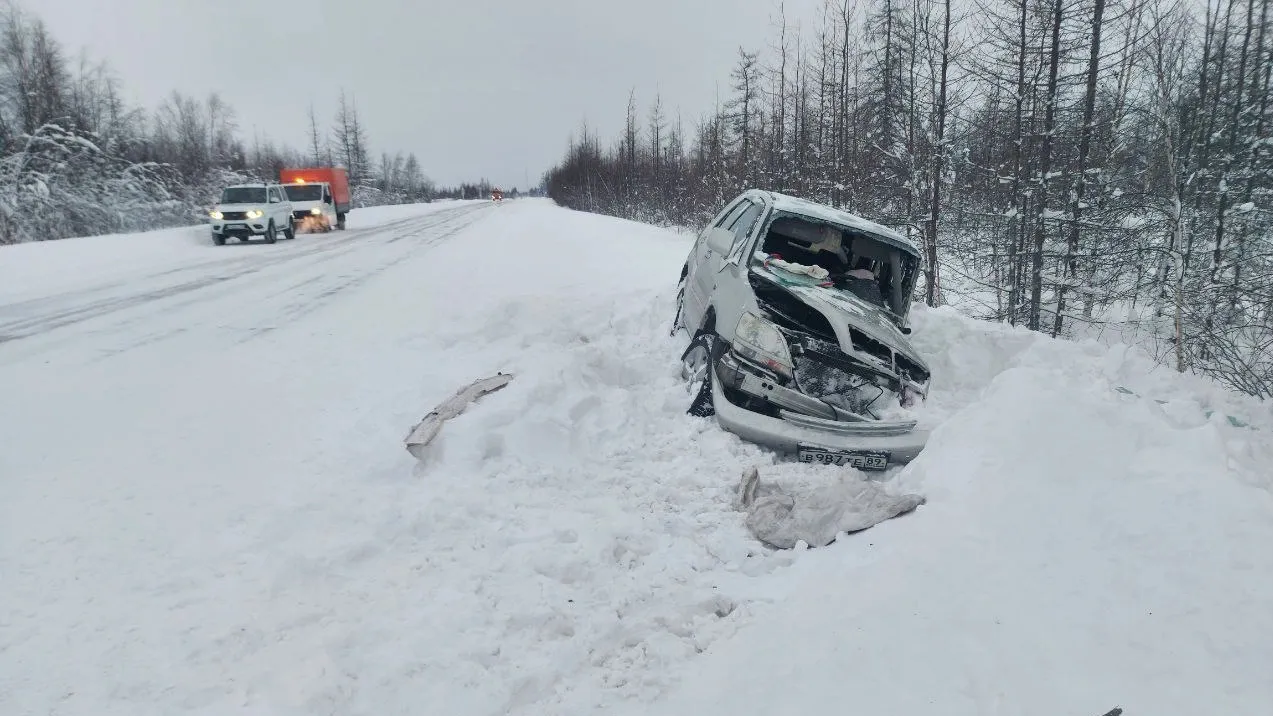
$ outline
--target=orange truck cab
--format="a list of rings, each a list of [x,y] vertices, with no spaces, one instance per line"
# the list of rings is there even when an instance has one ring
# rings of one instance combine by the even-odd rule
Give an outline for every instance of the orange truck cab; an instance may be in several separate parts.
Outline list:
[[[309,231],[329,231],[333,229],[345,230],[346,226],[346,216],[352,208],[347,171],[342,167],[310,167],[306,168],[285,168],[280,171],[280,181],[293,205],[293,213],[296,226]]]

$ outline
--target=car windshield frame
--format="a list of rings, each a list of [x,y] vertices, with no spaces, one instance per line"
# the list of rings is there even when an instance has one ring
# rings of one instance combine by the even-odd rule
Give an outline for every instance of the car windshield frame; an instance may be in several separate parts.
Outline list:
[[[222,192],[220,199],[220,204],[264,204],[267,200],[267,190],[263,187],[226,187]]]
[[[886,313],[895,321],[900,321],[909,312],[913,293],[924,261],[915,248],[861,227],[827,220],[823,218],[778,208],[772,211],[748,242],[751,247],[749,266],[762,266],[764,262],[757,258],[774,223],[784,218],[793,219],[815,225],[830,226],[852,237],[869,241],[880,246],[897,251],[902,276],[893,277],[892,282],[900,282],[901,305],[895,305],[891,296],[883,296],[883,304],[863,297],[851,288],[851,280],[845,275],[833,276],[826,289],[850,296]]]
[[[290,201],[322,201],[323,197],[323,188],[321,184],[291,184],[284,185],[284,189]],[[297,196],[292,193],[299,190],[313,195],[311,196]]]

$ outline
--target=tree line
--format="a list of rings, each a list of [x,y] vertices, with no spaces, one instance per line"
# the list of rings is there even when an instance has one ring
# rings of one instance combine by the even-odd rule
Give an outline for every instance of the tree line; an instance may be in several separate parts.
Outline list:
[[[983,317],[1063,336],[1117,330],[1178,370],[1205,373],[1254,396],[1273,397],[1273,108],[1270,93],[1273,61],[1273,20],[1267,0],[973,0],[953,6],[948,0],[827,0],[812,31],[794,28],[779,14],[768,48],[740,49],[726,99],[687,127],[656,99],[643,114],[631,96],[621,136],[605,142],[586,125],[572,138],[566,156],[544,177],[550,196],[565,206],[663,224],[700,225],[737,191],[754,186],[805,196],[862,214],[909,234],[928,259],[919,289],[929,306],[943,303],[943,291],[955,291]]]
[[[106,63],[94,62],[82,54],[72,60],[39,19],[10,0],[0,1],[0,244],[140,230],[196,223],[206,218],[206,210],[227,183],[277,179],[283,166],[336,165],[349,169],[354,206],[429,201],[437,191],[414,154],[390,153],[371,156],[366,127],[352,98],[341,91],[333,121],[325,124],[310,107],[305,147],[300,150],[258,134],[244,140],[236,111],[214,92],[201,99],[175,91],[150,112],[124,102],[121,81]]]

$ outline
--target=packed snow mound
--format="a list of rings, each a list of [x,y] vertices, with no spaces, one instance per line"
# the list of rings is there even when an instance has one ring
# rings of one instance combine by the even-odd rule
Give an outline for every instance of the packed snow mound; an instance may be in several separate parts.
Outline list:
[[[502,714],[506,715],[823,713],[841,703],[883,714],[1100,714],[1119,704],[1131,713],[1263,713],[1273,694],[1265,674],[1270,660],[1270,495],[1254,487],[1273,476],[1268,409],[1161,370],[1134,351],[1061,341],[919,308],[912,337],[934,368],[935,384],[921,419],[938,428],[918,461],[884,476],[887,493],[924,495],[923,507],[816,550],[771,550],[750,534],[735,489],[750,466],[792,491],[821,484],[833,474],[790,465],[686,412],[689,400],[676,365],[687,338],[667,336],[678,274],[693,237],[523,199],[394,219],[349,241],[289,242],[217,254],[210,246],[143,267],[64,275],[36,246],[0,256],[0,270],[23,274],[22,303],[5,303],[0,323],[28,327],[0,343],[0,530],[0,645],[0,711],[17,713]],[[448,422],[423,465],[402,449],[404,432],[460,385],[502,371],[518,377]],[[143,256],[155,236],[133,236],[60,245]],[[44,315],[77,317],[52,328]]]
[[[895,489],[923,492],[929,500],[912,518],[885,522],[860,535],[803,555],[769,606],[686,668],[679,689],[658,706],[633,709],[631,713],[720,715],[824,712],[829,704],[850,704],[861,712],[918,715],[1025,713],[1040,715],[1102,714],[1117,705],[1134,714],[1261,713],[1273,699],[1273,617],[1265,596],[1273,586],[1273,554],[1259,546],[1273,541],[1273,498],[1248,484],[1273,472],[1273,464],[1251,465],[1251,443],[1269,444],[1269,433],[1235,427],[1217,416],[1203,421],[1197,402],[1217,400],[1217,395],[1194,395],[1192,407],[1172,411],[1115,389],[1128,381],[1182,400],[1193,381],[1138,372],[1142,357],[1094,343],[1061,342],[962,319],[945,311],[919,311],[915,336],[935,365],[934,410],[947,415],[920,457],[895,477]],[[763,676],[756,671],[758,657],[788,654],[790,659],[765,658]]]

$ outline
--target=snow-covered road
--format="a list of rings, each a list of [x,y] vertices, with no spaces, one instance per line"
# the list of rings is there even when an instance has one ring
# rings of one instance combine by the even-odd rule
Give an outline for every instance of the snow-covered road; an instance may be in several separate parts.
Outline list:
[[[262,245],[213,247],[201,228],[0,248],[0,714],[537,714],[758,714],[833,713],[1098,715],[1116,704],[1140,714],[1262,713],[1273,700],[1272,536],[1273,421],[1266,407],[1225,395],[1203,381],[1178,377],[1118,348],[1068,343],[964,319],[947,310],[917,310],[915,339],[938,375],[928,417],[941,425],[924,456],[892,479],[930,499],[918,512],[815,551],[768,552],[750,539],[732,502],[738,476],[750,464],[806,481],[838,479],[829,469],[770,466],[774,457],[686,414],[675,360],[686,339],[665,334],[688,236],[521,199],[355,211],[348,232]],[[418,466],[401,444],[408,427],[457,387],[501,369],[516,374],[510,386],[446,425],[430,463]]]
[[[143,247],[105,239],[65,242],[91,257],[113,259],[111,242],[125,255],[107,276],[96,276],[102,265],[62,266],[58,256],[42,256],[28,291],[37,297],[14,296],[0,308],[0,345],[21,341],[20,355],[46,354],[67,343],[111,354],[183,334],[197,334],[213,348],[227,340],[247,340],[292,322],[435,243],[443,241],[478,218],[485,207],[481,204],[439,205],[407,217],[384,221],[365,229],[302,236],[270,246],[255,242],[230,244],[224,247],[194,246],[190,230],[155,233],[175,244],[156,256]],[[18,246],[13,253],[51,246],[55,255],[60,244]],[[4,288],[12,292],[24,277],[17,275]],[[196,230],[197,240],[206,244],[206,230]],[[6,352],[0,359],[10,363],[19,356]],[[23,269],[20,255],[9,270]],[[84,330],[56,331],[86,323]],[[51,276],[63,279],[62,284],[46,280]]]
[[[0,315],[0,485],[0,713],[376,713],[492,713],[554,700],[557,688],[592,685],[622,694],[650,694],[673,675],[641,664],[693,655],[732,606],[718,598],[710,574],[721,558],[750,549],[735,518],[724,510],[730,485],[702,467],[752,450],[681,415],[665,304],[651,302],[651,286],[664,288],[687,243],[661,230],[563,212],[537,201],[427,206],[393,217],[367,209],[349,232],[274,244],[212,247],[200,229],[19,247],[0,257],[5,299]],[[420,471],[401,443],[409,426],[460,384],[502,368],[518,373],[513,386],[446,427],[437,464]]]

